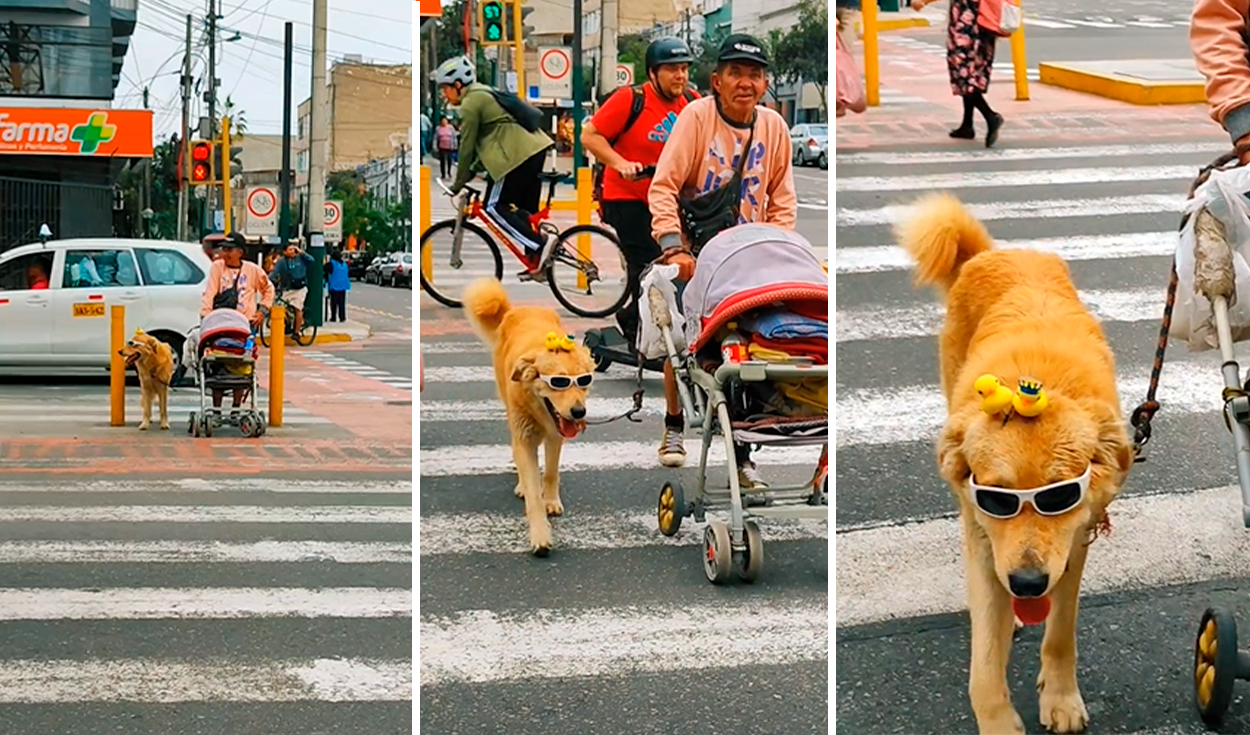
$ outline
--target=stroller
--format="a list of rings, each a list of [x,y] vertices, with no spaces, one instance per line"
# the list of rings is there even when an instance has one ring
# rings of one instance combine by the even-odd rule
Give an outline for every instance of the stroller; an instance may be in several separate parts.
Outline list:
[[[828,519],[828,276],[807,242],[797,234],[770,225],[750,224],[729,229],[709,241],[700,252],[696,272],[682,294],[683,309],[676,308],[675,265],[655,265],[644,275],[638,350],[651,359],[662,349],[673,366],[684,411],[692,427],[701,427],[702,449],[694,497],[687,501],[679,481],[666,482],[658,495],[657,518],[660,532],[668,536],[676,535],[685,516],[704,523],[707,511],[728,509],[729,521],[709,519],[703,533],[702,559],[705,576],[713,584],[725,583],[734,571],[742,581],[753,582],[762,567],[762,537],[754,518]],[[811,478],[801,485],[742,488],[739,478],[739,461],[751,445],[823,447]],[[707,468],[710,451],[715,438],[723,441],[728,469],[728,488],[709,486]]]
[[[217,309],[205,316],[199,330],[195,358],[191,363],[199,390],[200,402],[199,412],[190,412],[187,432],[196,437],[202,435],[211,437],[215,428],[223,426],[236,426],[244,436],[261,437],[267,430],[267,420],[263,412],[258,411],[256,402],[257,382],[255,366],[258,353],[252,328],[246,317],[235,309]],[[229,392],[244,388],[247,407],[241,410],[232,410],[227,414],[211,406],[211,393],[216,390]]]

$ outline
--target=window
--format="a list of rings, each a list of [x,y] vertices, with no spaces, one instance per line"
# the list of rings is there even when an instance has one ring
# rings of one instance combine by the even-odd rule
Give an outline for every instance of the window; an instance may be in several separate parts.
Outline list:
[[[170,285],[192,285],[200,283],[206,275],[198,266],[181,253],[174,250],[163,250],[139,248],[136,251],[144,283],[149,286]]]
[[[102,250],[70,250],[66,252],[65,265],[62,282],[62,288],[71,289],[84,288],[134,287],[140,284],[133,257],[129,250],[100,249]]]
[[[30,290],[42,278],[43,288],[48,288],[48,279],[52,271],[52,255],[48,253],[33,253],[28,255],[17,257],[0,264],[0,290]]]

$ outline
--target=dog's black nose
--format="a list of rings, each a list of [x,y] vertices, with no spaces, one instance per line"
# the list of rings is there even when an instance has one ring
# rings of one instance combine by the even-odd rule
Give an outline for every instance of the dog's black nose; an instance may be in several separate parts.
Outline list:
[[[1017,597],[1026,598],[1040,597],[1045,593],[1049,585],[1049,575],[1042,571],[1031,569],[1024,569],[1012,573],[1007,576],[1011,593]]]
[[[582,406],[574,406],[570,412],[574,420],[579,420],[583,419],[586,414],[586,409]]]

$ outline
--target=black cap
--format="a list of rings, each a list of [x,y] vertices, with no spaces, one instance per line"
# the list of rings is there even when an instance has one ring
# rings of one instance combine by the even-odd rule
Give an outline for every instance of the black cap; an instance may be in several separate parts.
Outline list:
[[[732,34],[723,41],[716,62],[745,61],[759,64],[768,68],[768,59],[764,48],[756,38],[746,34]]]
[[[230,232],[223,240],[218,247],[222,249],[232,248],[245,249],[246,244],[246,240],[244,236],[237,232]]]

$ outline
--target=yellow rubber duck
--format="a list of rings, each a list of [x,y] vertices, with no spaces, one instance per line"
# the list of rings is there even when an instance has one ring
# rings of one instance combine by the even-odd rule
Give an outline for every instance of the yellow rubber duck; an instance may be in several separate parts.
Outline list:
[[[1042,388],[1041,382],[1030,378],[1020,378],[1018,385],[1018,391],[1013,398],[1013,406],[1016,412],[1025,417],[1034,417],[1040,415],[1049,405],[1048,398]]]
[[[982,399],[981,409],[990,416],[1008,411],[1012,406],[1015,397],[1011,390],[1001,383],[995,375],[987,374],[978,378],[973,386]]]
[[[567,335],[561,336],[554,332],[549,332],[546,336],[546,350],[554,352],[561,350],[568,352],[572,352],[576,345],[572,335]]]

